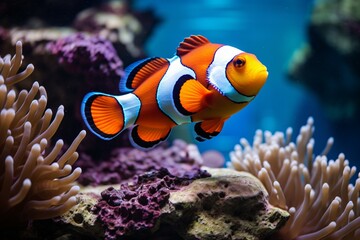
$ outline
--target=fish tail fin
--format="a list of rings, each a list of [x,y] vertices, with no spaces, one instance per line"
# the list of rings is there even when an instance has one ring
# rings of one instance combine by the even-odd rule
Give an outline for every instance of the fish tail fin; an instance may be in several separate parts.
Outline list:
[[[127,96],[128,94],[120,96],[115,96],[107,94],[97,92],[93,92],[87,94],[84,98],[81,107],[81,113],[87,127],[97,136],[105,140],[109,140],[115,137],[122,131],[134,123],[137,117],[138,113],[137,109],[140,109],[140,104],[131,97]]]

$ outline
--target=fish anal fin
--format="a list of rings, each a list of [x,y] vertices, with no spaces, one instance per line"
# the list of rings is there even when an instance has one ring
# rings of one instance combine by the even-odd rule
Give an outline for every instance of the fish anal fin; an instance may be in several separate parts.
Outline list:
[[[191,36],[184,39],[183,42],[180,43],[177,49],[177,53],[175,53],[179,56],[182,56],[195,49],[205,44],[209,43],[209,40],[203,36],[199,35],[191,35]]]
[[[203,141],[207,139],[211,139],[213,137],[218,135],[221,131],[223,127],[224,123],[226,119],[221,119],[215,118],[217,119],[211,119],[196,123],[194,128],[197,135],[197,138],[195,138],[199,141]]]
[[[86,95],[83,102],[83,109],[82,113],[86,123],[91,130],[95,134],[101,138],[106,140],[111,139],[121,132],[124,126],[124,118],[123,111],[122,107],[114,96],[97,93],[91,93]]]
[[[138,61],[128,66],[125,70],[125,76],[120,80],[119,89],[120,87],[120,92],[125,93],[131,92],[139,86],[145,81],[153,74],[160,69],[166,66],[169,64],[168,60],[164,58],[155,57],[153,58],[149,58]]]
[[[191,80],[188,80],[181,86],[179,94],[180,103],[183,109],[184,108],[187,112],[191,113],[195,113],[207,107],[207,103],[206,99],[208,99],[210,94],[211,94],[211,91],[207,89],[198,81],[194,79],[189,79]]]
[[[153,128],[139,125],[134,127],[131,132],[131,138],[130,138],[133,144],[141,148],[145,149],[149,149],[166,140],[170,133],[171,129],[172,128]]]

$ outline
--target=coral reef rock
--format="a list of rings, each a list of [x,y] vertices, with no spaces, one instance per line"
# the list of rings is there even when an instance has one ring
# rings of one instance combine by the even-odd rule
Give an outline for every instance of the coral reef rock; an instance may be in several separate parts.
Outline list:
[[[96,186],[99,185],[105,185],[123,183],[130,180],[135,176],[147,172],[164,168],[168,169],[171,174],[179,177],[194,170],[196,171],[202,164],[202,157],[196,145],[192,144],[188,144],[182,140],[176,139],[171,146],[165,147],[162,145],[146,152],[135,148],[117,148],[113,150],[109,160],[100,162],[100,163],[93,161],[82,154],[77,162],[77,166],[81,167],[83,172],[78,181],[80,183],[85,186],[90,185]]]
[[[67,213],[56,219],[47,229],[65,228],[67,236],[83,239],[136,239],[188,240],[197,239],[205,240],[210,239],[222,240],[249,239],[263,239],[277,232],[286,222],[289,217],[289,212],[272,206],[268,202],[268,194],[261,182],[249,173],[239,172],[229,169],[209,169],[181,178],[173,176],[165,168],[138,176],[134,183],[110,188],[102,192],[102,198],[97,192],[105,186],[83,189],[77,197],[79,203]],[[205,172],[211,172],[211,177]],[[91,189],[94,193],[88,193]],[[51,238],[51,234],[45,237]]]
[[[97,203],[100,197],[96,194],[92,193],[80,193],[77,197],[77,205],[67,212],[60,217],[54,219],[55,222],[70,225],[77,232],[82,233],[86,235],[91,232],[91,236],[97,236],[102,239],[104,236],[103,232],[102,227],[98,221],[97,223],[97,216],[93,212],[93,208]]]
[[[128,62],[128,59],[140,58],[144,56],[143,45],[146,39],[148,38],[159,21],[159,19],[153,15],[153,11],[148,10],[137,12],[132,9],[131,1],[121,0],[111,0],[113,1],[108,1],[95,8],[89,8],[82,11],[75,17],[73,25],[77,31],[86,32],[93,34],[97,34],[100,36],[110,40],[114,44],[116,49],[122,54],[121,58],[124,60],[126,65],[130,64],[132,61]]]
[[[157,229],[160,222],[158,220],[163,213],[162,208],[167,205],[171,190],[175,191],[197,179],[211,176],[205,171],[199,169],[196,173],[191,173],[185,177],[177,177],[169,173],[168,169],[162,168],[159,170],[146,173],[138,176],[134,182],[130,184],[121,184],[119,191],[111,187],[102,192],[100,201],[95,205],[94,212],[98,214],[98,218],[105,230],[105,235],[106,239],[115,239],[127,235],[133,235],[137,233],[150,234],[149,230]]]
[[[47,47],[51,53],[57,56],[59,64],[63,65],[65,70],[71,74],[84,76],[87,81],[96,81],[96,79],[102,79],[102,81],[110,81],[114,79],[120,79],[123,73],[122,68],[123,68],[122,63],[118,56],[116,51],[110,41],[97,36],[89,36],[80,33],[59,39],[54,42],[50,42]]]
[[[184,239],[199,239],[206,240],[215,239],[219,240],[224,239],[262,239],[270,235],[284,225],[289,216],[287,212],[268,204],[268,194],[259,180],[250,174],[243,172],[238,172],[228,169],[208,169],[213,177],[196,180],[186,187],[170,194],[168,214],[164,215],[164,220],[175,226],[176,230],[182,235]]]
[[[329,117],[336,121],[347,119],[357,119],[360,114],[360,98],[358,97],[360,93],[360,70],[359,66],[360,58],[360,1],[356,0],[330,0],[326,1],[315,1],[313,12],[307,28],[308,34],[308,44],[295,53],[289,69],[289,77],[296,82],[300,82],[317,95],[325,108]]]

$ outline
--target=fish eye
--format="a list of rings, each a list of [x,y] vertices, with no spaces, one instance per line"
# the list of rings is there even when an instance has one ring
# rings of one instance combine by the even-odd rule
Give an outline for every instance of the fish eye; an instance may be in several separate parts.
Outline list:
[[[245,65],[246,62],[244,58],[238,58],[233,61],[235,62],[233,62],[235,67],[239,68]]]

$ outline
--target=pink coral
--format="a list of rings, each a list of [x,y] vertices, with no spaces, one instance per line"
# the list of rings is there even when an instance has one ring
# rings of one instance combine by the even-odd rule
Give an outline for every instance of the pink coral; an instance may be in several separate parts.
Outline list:
[[[86,185],[114,184],[129,180],[136,175],[142,174],[149,171],[158,170],[163,167],[168,169],[170,173],[177,176],[181,176],[188,171],[199,168],[202,162],[202,158],[196,146],[192,144],[188,144],[181,140],[175,140],[172,146],[167,148],[160,146],[147,152],[132,148],[118,148],[113,151],[109,160],[97,164],[83,154],[77,163],[83,170],[83,173],[78,180],[81,184]]]
[[[155,226],[161,214],[161,208],[165,206],[168,201],[170,195],[170,191],[178,189],[181,187],[189,184],[196,179],[210,176],[206,171],[198,170],[189,174],[185,177],[177,177],[169,173],[168,169],[162,168],[160,170],[151,172],[138,176],[135,182],[131,184],[121,184],[119,191],[111,187],[101,193],[102,198],[96,206],[94,210],[105,229],[105,235],[106,239],[117,239],[122,236],[135,231],[148,231]]]
[[[87,36],[84,34],[78,33],[80,34],[75,34],[59,39],[54,42],[50,42],[47,47],[51,53],[56,55],[60,64],[71,74],[80,74],[85,76],[89,80],[95,80],[100,79],[103,81],[110,81],[114,79],[120,79],[123,73],[122,69],[123,65],[122,62],[118,56],[116,51],[111,42],[105,39],[95,36]]]

